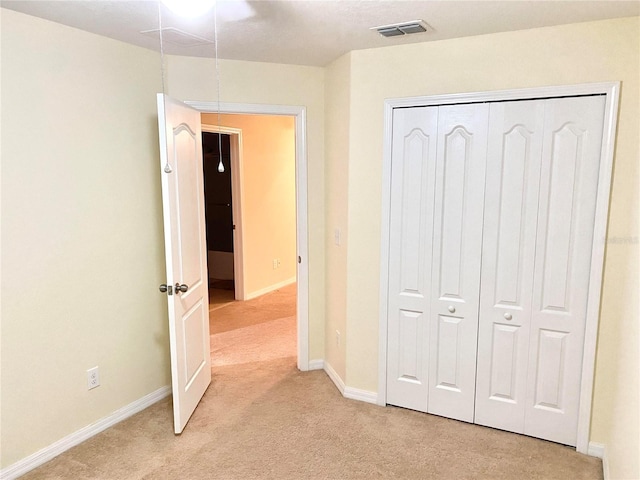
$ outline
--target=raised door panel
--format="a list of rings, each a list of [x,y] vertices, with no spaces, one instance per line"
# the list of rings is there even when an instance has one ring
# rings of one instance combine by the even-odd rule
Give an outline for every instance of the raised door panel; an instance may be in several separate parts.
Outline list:
[[[203,369],[209,368],[210,356],[208,327],[208,297],[203,296],[204,291],[208,291],[205,280],[206,276],[205,243],[202,233],[206,231],[204,220],[202,167],[201,158],[201,137],[187,123],[182,123],[173,128],[173,152],[175,160],[173,167],[174,190],[176,210],[174,226],[172,230],[174,248],[178,251],[173,257],[175,282],[188,285],[188,291],[173,295],[181,313],[176,319],[184,349],[181,365],[184,392],[188,393],[192,387],[202,388],[195,380]]]
[[[605,96],[550,99],[546,103],[538,226],[537,230],[532,316],[524,434],[574,446],[576,442],[587,298],[599,167],[600,162]]]
[[[203,193],[195,188],[195,181],[200,173],[196,171],[201,164],[191,160],[198,155],[198,149],[201,141],[188,125],[180,124],[173,130],[173,139],[174,155],[176,159],[172,174],[175,178],[175,202],[178,207],[193,214],[176,216],[176,226],[173,232],[176,246],[179,250],[179,255],[175,256],[176,267],[181,282],[187,284],[192,287],[192,291],[202,283],[203,266],[207,263],[202,257],[202,251],[207,251],[201,243],[201,229],[205,228],[202,221],[204,213],[201,207]],[[180,297],[184,300],[188,295]]]
[[[433,224],[433,203],[437,121],[438,111],[437,107],[423,108],[395,109],[393,118],[392,173],[390,224],[389,285],[388,300],[387,397],[387,403],[422,411],[427,411],[427,397],[429,330],[428,326],[431,265],[431,243]]]
[[[439,108],[437,159],[435,175],[435,192],[430,325],[429,399],[428,412],[466,421],[473,421],[475,389],[477,330],[484,186],[487,138],[488,104],[445,106]]]
[[[499,102],[491,105],[490,112],[485,201],[478,343],[478,355],[475,418],[476,423],[520,433],[524,432],[524,418],[535,246],[544,118],[544,100]]]

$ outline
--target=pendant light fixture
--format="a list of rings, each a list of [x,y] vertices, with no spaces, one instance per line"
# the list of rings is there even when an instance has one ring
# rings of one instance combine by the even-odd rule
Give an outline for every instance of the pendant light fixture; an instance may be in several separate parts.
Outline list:
[[[218,143],[219,163],[217,168],[219,173],[224,173],[225,170],[222,157],[222,153],[220,125],[220,118],[221,114],[220,109],[220,75],[218,51],[218,24],[217,20],[218,12],[218,6],[216,1],[214,4],[214,36],[215,58],[215,72],[217,88],[217,116],[218,138]]]
[[[224,173],[225,169],[222,156],[222,143],[220,130],[221,126],[220,97],[220,74],[218,50],[218,2],[215,0],[162,0],[158,5],[158,26],[160,42],[162,90],[165,115],[166,113],[165,90],[165,75],[162,20],[162,4],[165,4],[170,10],[179,15],[184,16],[196,16],[204,14],[213,7],[214,13],[214,35],[215,57],[215,76],[217,88],[217,116],[218,138],[218,147],[219,161],[217,169],[218,173]],[[164,168],[165,173],[171,173],[172,169],[167,158],[167,162]]]

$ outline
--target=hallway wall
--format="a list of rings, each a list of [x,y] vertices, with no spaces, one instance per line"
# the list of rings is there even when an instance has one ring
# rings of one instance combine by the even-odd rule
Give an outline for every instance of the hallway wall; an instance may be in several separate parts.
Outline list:
[[[242,130],[242,173],[243,189],[242,194],[244,253],[244,276],[246,297],[251,298],[270,289],[275,285],[294,280],[296,275],[296,223],[295,126],[294,117],[265,115],[240,115],[222,114],[218,123],[218,114],[202,114],[202,123],[207,125],[232,127]],[[280,267],[273,269],[273,259],[280,259]]]

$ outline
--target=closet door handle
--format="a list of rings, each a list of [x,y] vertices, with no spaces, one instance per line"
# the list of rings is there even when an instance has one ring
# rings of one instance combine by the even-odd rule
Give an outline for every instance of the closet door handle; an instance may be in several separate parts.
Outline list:
[[[450,306],[449,305],[448,310],[450,313],[455,313],[456,310],[454,306]]]
[[[504,317],[506,320],[510,320],[512,319],[512,315],[511,314],[507,312],[508,313],[504,313]]]

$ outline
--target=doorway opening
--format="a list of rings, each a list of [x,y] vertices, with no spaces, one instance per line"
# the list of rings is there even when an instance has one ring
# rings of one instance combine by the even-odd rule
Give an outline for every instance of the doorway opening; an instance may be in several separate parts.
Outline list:
[[[200,113],[228,113],[292,116],[294,125],[294,172],[296,251],[296,298],[294,323],[298,341],[294,343],[298,369],[305,371],[309,369],[308,257],[306,135],[306,111],[304,107],[264,105],[224,104],[209,102],[181,102],[159,93],[157,99],[159,126],[160,160],[161,165],[167,277],[167,284],[161,286],[161,291],[177,293],[169,298],[168,305],[171,356],[174,426],[175,433],[181,433],[211,382],[211,351],[208,308],[208,281],[201,136],[202,120]]]
[[[295,287],[296,291],[296,332],[297,366],[300,371],[309,371],[309,271],[308,264],[309,256],[307,207],[308,203],[307,192],[307,167],[306,108],[301,106],[236,103],[224,103],[201,101],[185,101],[184,103],[202,113],[215,114],[217,120],[217,112],[232,114],[285,116],[292,116],[294,123],[295,153],[295,187],[296,219],[296,257],[297,262]],[[236,289],[238,284],[237,274],[238,270],[236,261],[235,272]],[[238,223],[234,234],[238,237]],[[217,121],[211,122],[216,125]]]
[[[209,311],[218,308],[234,301],[237,297],[235,290],[234,262],[233,213],[230,136],[229,134],[209,132],[203,128],[202,137],[205,203],[205,212],[208,274],[209,290]],[[222,164],[221,171],[218,166]]]
[[[203,157],[209,281],[211,349],[213,367],[296,357],[296,284],[297,277],[296,233],[296,150],[295,117],[280,115],[202,114]]]

